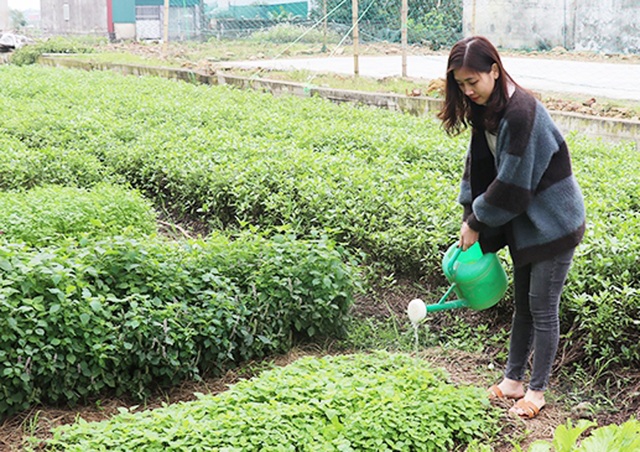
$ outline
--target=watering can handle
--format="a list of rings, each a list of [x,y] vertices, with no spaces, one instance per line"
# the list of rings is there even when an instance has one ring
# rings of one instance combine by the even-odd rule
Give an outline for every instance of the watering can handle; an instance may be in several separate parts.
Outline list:
[[[453,273],[453,267],[455,262],[458,258],[460,254],[462,251],[462,247],[458,246],[448,264],[448,272],[451,276]]]

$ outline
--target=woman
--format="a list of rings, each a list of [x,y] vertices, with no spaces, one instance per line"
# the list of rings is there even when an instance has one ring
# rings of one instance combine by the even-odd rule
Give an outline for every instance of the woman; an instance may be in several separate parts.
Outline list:
[[[460,246],[465,250],[479,240],[483,252],[495,252],[507,245],[513,262],[515,309],[512,324],[508,360],[503,380],[489,389],[490,396],[518,400],[509,412],[528,418],[534,418],[545,404],[544,393],[547,387],[559,340],[559,301],[575,248],[583,238],[585,227],[585,213],[582,195],[572,171],[570,157],[565,141],[542,104],[513,80],[505,70],[495,47],[485,37],[469,37],[453,45],[448,60],[445,103],[439,115],[448,134],[457,134],[471,126],[471,137],[458,201],[462,204],[464,212],[460,235]],[[527,363],[533,349],[533,360],[529,383],[525,392],[524,380]]]

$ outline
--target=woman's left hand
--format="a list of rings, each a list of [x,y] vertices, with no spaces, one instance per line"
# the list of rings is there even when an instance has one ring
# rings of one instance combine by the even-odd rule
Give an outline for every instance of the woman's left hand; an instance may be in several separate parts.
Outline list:
[[[460,240],[459,244],[464,252],[465,251],[479,240],[479,232],[476,231],[470,228],[466,222],[463,222],[460,232]]]

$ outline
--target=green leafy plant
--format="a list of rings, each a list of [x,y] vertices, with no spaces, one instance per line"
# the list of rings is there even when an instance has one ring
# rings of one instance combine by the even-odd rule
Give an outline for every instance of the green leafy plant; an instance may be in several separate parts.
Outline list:
[[[570,418],[566,424],[558,426],[555,431],[552,443],[542,440],[534,442],[529,448],[529,452],[598,452],[602,451],[613,452],[622,452],[640,450],[640,421],[633,418],[620,425],[613,424],[593,429],[586,438],[578,440],[588,429],[598,426],[594,421],[581,420],[574,426]]]
[[[0,228],[3,232],[5,240],[16,242],[24,242],[31,245],[44,245],[58,242],[65,238],[102,237],[126,233],[140,235],[146,235],[154,233],[156,229],[156,215],[151,203],[136,192],[122,187],[101,183],[89,189],[48,185],[21,192],[0,192]]]
[[[35,249],[26,246],[0,242],[0,402],[0,417],[26,409],[37,403],[76,403],[107,392],[143,399],[155,389],[174,386],[185,379],[197,379],[203,374],[214,374],[236,363],[289,349],[294,338],[338,336],[343,332],[348,310],[357,287],[356,274],[346,252],[324,238],[303,242],[289,236],[266,238],[256,235],[242,234],[231,240],[221,235],[212,235],[208,240],[174,243],[151,237],[134,238],[116,237],[99,240],[83,239]]]
[[[93,47],[85,44],[78,40],[70,39],[59,37],[55,37],[47,40],[38,42],[34,44],[26,45],[14,51],[10,58],[10,63],[20,66],[33,64],[37,61],[38,57],[45,53],[69,54],[70,53],[88,53],[93,52]]]
[[[319,358],[302,358],[285,367],[266,371],[254,378],[236,384],[229,390],[218,395],[200,395],[197,401],[178,404],[155,410],[133,413],[123,409],[121,414],[101,423],[78,422],[55,430],[49,447],[71,451],[104,448],[111,450],[196,450],[241,450],[248,451],[281,450],[317,451],[321,450],[364,451],[418,450],[427,451],[455,450],[478,439],[487,441],[498,432],[497,411],[490,406],[481,389],[450,385],[441,371],[429,368],[425,362],[407,355],[375,352],[370,354],[361,354]]]

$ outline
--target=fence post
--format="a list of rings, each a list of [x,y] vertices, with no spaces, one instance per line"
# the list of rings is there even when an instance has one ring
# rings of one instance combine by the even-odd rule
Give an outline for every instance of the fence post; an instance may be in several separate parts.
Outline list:
[[[354,64],[354,75],[357,76],[359,75],[358,46],[359,35],[358,26],[358,0],[352,0],[352,11],[353,33],[353,42]]]
[[[407,27],[408,5],[408,0],[402,0],[401,13],[401,36],[402,58],[402,77],[407,77]]]
[[[327,1],[329,0],[323,0],[323,42],[322,51],[323,53],[327,51]]]

